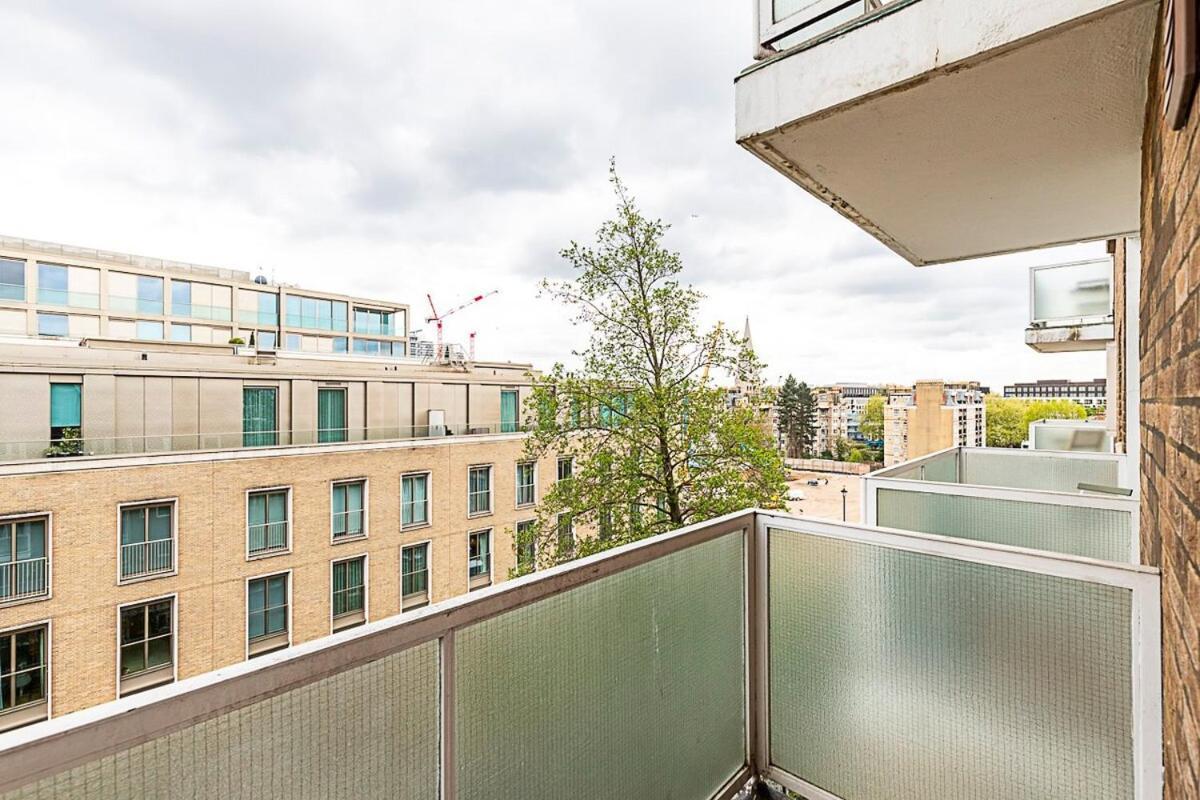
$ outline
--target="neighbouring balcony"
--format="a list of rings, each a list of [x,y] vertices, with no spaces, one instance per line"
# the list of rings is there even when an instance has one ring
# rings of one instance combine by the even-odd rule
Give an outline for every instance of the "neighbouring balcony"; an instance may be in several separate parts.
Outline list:
[[[753,0],[758,22],[753,64],[736,78],[736,139],[743,147],[916,265],[920,265],[1121,235],[1139,229],[1141,140],[1159,4],[1153,0],[857,0]]]
[[[175,568],[174,549],[174,541],[171,537],[123,544],[121,546],[121,580],[130,580],[173,572]]]
[[[1031,423],[1028,444],[1032,449],[1057,451],[1111,453],[1115,450],[1112,432],[1103,423],[1078,420],[1045,419]]]
[[[1000,797],[1153,800],[1161,796],[1161,709],[1158,574],[1145,567],[961,539],[828,523],[749,510],[637,543],[88,710],[0,735],[0,800],[59,797],[88,800],[122,797],[523,799],[561,797],[729,800],[764,779],[816,800],[953,800]]]
[[[1125,455],[986,448],[953,448],[873,473],[864,479],[864,522],[871,525],[1117,562],[1139,564],[1138,503],[1127,484]]]
[[[1026,344],[1040,352],[1063,352],[1105,349],[1114,339],[1113,294],[1113,259],[1109,257],[1092,261],[1032,268],[1030,272],[1030,324],[1025,333]]]
[[[12,561],[0,562],[0,603],[5,603],[47,596],[49,592],[49,560],[46,556]]]

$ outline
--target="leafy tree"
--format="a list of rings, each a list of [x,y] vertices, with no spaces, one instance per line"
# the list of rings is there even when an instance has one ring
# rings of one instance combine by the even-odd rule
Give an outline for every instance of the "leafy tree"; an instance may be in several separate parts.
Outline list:
[[[1026,410],[1026,425],[1035,421],[1043,419],[1087,419],[1087,409],[1080,404],[1068,399],[1029,401]]]
[[[845,437],[839,437],[834,443],[832,454],[834,460],[841,461],[847,461],[852,450],[850,443]]]
[[[884,440],[884,411],[886,400],[883,395],[875,395],[870,397],[861,415],[859,425],[859,431],[867,440],[876,442]]]
[[[788,458],[803,458],[811,455],[815,438],[815,398],[806,383],[798,382],[790,373],[780,390],[778,397],[778,414],[780,430],[784,437]]]
[[[695,319],[702,294],[678,281],[682,268],[679,255],[664,248],[665,223],[644,218],[612,166],[609,179],[617,199],[615,217],[599,226],[594,245],[573,243],[561,253],[576,273],[571,280],[542,282],[542,293],[574,309],[574,324],[590,329],[588,344],[576,355],[581,365],[573,370],[559,364],[535,381],[525,412],[532,431],[525,448],[530,459],[552,454],[574,459],[570,478],[556,482],[545,497],[529,535],[535,543],[538,562],[545,564],[592,552],[748,507],[783,508],[786,486],[784,464],[757,401],[728,405],[724,391],[710,383],[710,369],[731,375],[758,392],[761,368],[747,341],[720,328],[702,332]],[[559,547],[559,519],[565,513],[577,529],[590,527],[596,535],[577,537],[570,548]]]
[[[1086,407],[1071,400],[1064,399],[1056,400],[1030,401],[1014,398],[1005,398],[995,394],[985,397],[986,415],[986,442],[989,447],[1020,447],[1027,438],[1030,423],[1043,419],[1084,419],[1088,416]]]

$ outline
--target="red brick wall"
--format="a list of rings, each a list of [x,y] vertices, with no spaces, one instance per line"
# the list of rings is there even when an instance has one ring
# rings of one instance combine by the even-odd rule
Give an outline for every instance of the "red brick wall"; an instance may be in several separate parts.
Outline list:
[[[1172,132],[1163,119],[1162,75],[1157,65],[1152,72],[1143,151],[1143,259],[1140,305],[1142,472],[1142,548],[1144,561],[1162,568],[1163,620],[1164,739],[1167,799],[1200,798],[1200,449],[1200,251],[1196,246],[1200,227],[1200,195],[1195,188],[1200,167],[1200,107],[1193,110],[1187,128]],[[1154,64],[1161,65],[1161,53],[1156,51]]]

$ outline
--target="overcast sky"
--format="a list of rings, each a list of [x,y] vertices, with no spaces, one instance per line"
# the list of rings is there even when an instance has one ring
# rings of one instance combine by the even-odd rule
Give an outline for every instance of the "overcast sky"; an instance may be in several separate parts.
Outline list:
[[[567,273],[557,251],[572,239],[587,240],[612,208],[605,170],[612,155],[646,212],[674,225],[667,244],[684,256],[685,278],[707,293],[704,318],[740,327],[747,314],[770,380],[790,372],[811,382],[976,378],[994,385],[1040,377],[1090,378],[1104,375],[1104,354],[1038,355],[1024,346],[1028,265],[1103,253],[1098,244],[952,266],[915,269],[733,144],[733,76],[751,60],[749,4],[727,0],[519,0],[503,4],[280,0],[6,2],[0,12],[6,52],[0,78],[0,175],[0,233],[262,272],[278,281],[410,303],[415,327],[424,323],[426,291],[445,306],[494,287],[502,293],[446,322],[450,340],[479,331],[479,357],[530,361],[541,367],[566,358],[579,337],[561,310],[535,296],[538,279]]]

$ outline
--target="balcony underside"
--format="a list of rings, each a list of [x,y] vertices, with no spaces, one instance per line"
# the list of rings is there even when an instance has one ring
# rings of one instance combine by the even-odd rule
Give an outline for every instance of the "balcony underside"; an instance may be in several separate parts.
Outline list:
[[[1103,350],[1114,340],[1114,324],[1110,321],[1075,325],[1047,327],[1031,327],[1026,329],[1025,336],[1026,344],[1034,350],[1044,353],[1090,351]]]
[[[748,69],[737,81],[737,138],[741,145],[918,266],[1120,234],[1139,228],[1141,136],[1158,3],[1150,0],[971,0],[919,0],[897,3],[882,12]]]

